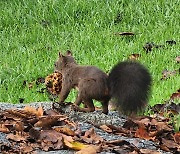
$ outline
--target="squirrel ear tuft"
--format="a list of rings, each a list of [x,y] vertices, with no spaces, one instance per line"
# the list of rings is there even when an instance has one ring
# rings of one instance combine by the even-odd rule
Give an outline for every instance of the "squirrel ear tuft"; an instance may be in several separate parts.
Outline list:
[[[72,52],[69,50],[67,50],[66,53],[67,56],[72,56]]]
[[[59,57],[63,57],[64,56],[60,53],[62,52],[59,52]]]

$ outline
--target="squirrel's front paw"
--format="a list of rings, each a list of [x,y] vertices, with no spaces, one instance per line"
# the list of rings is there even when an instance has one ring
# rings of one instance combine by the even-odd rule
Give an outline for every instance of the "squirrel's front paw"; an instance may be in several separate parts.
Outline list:
[[[67,105],[63,102],[59,103],[60,102],[53,102],[52,107],[54,109],[58,109],[66,106]]]

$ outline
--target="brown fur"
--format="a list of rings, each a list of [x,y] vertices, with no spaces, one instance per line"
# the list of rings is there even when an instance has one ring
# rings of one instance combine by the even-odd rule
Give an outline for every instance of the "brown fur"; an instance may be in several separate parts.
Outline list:
[[[110,97],[108,89],[108,82],[107,84],[108,75],[96,67],[92,66],[81,66],[76,63],[74,59],[71,55],[72,54],[68,52],[66,56],[63,56],[60,52],[59,54],[59,58],[57,62],[55,64],[55,71],[61,73],[63,76],[62,85],[62,89],[59,96],[59,103],[63,103],[67,97],[71,89],[77,87],[78,91],[78,94],[75,103],[77,109],[82,111],[89,112],[96,110],[93,103],[93,99],[97,100],[101,102],[103,107],[103,113],[107,114],[108,112],[108,104]],[[84,103],[87,108],[79,108],[77,107],[81,104],[79,103]]]
[[[139,110],[143,109],[147,104],[148,97],[150,89],[151,83],[151,77],[147,69],[142,65],[136,62],[124,61],[126,62],[121,62],[114,66],[109,75],[109,76],[101,70],[94,66],[82,66],[78,65],[72,56],[71,52],[67,50],[66,57],[59,52],[59,57],[55,65],[55,71],[62,74],[62,89],[59,96],[59,102],[60,104],[64,102],[72,88],[78,88],[78,95],[77,95],[74,108],[80,111],[90,112],[96,110],[93,103],[93,99],[100,101],[102,103],[103,113],[108,114],[108,103],[111,97],[115,98],[116,105],[118,110],[128,114],[133,112],[135,113]],[[85,106],[85,108],[79,108],[80,103],[83,103]]]

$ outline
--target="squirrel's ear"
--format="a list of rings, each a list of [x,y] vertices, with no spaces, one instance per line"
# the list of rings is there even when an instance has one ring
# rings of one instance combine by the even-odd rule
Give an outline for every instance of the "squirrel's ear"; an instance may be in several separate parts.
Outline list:
[[[59,58],[64,57],[61,53],[60,51],[59,54]]]
[[[72,56],[72,52],[69,50],[67,50],[66,53],[67,56]]]

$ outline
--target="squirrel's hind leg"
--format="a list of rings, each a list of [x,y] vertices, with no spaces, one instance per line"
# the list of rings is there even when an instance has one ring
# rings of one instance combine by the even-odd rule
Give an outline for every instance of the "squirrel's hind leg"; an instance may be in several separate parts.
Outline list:
[[[108,107],[109,99],[104,99],[106,100],[101,101],[102,105],[102,111],[104,114],[108,114]]]
[[[85,105],[83,101],[82,101],[82,97],[80,92],[79,92],[74,103],[74,105],[79,106],[82,102],[84,104],[84,107],[87,107],[86,104]]]
[[[87,107],[83,108],[82,108],[76,105],[76,103],[73,107],[75,111],[76,110],[82,112],[91,112],[95,111],[95,106],[94,108],[93,100],[91,99],[87,99],[89,100],[85,100],[83,101],[85,106]]]

